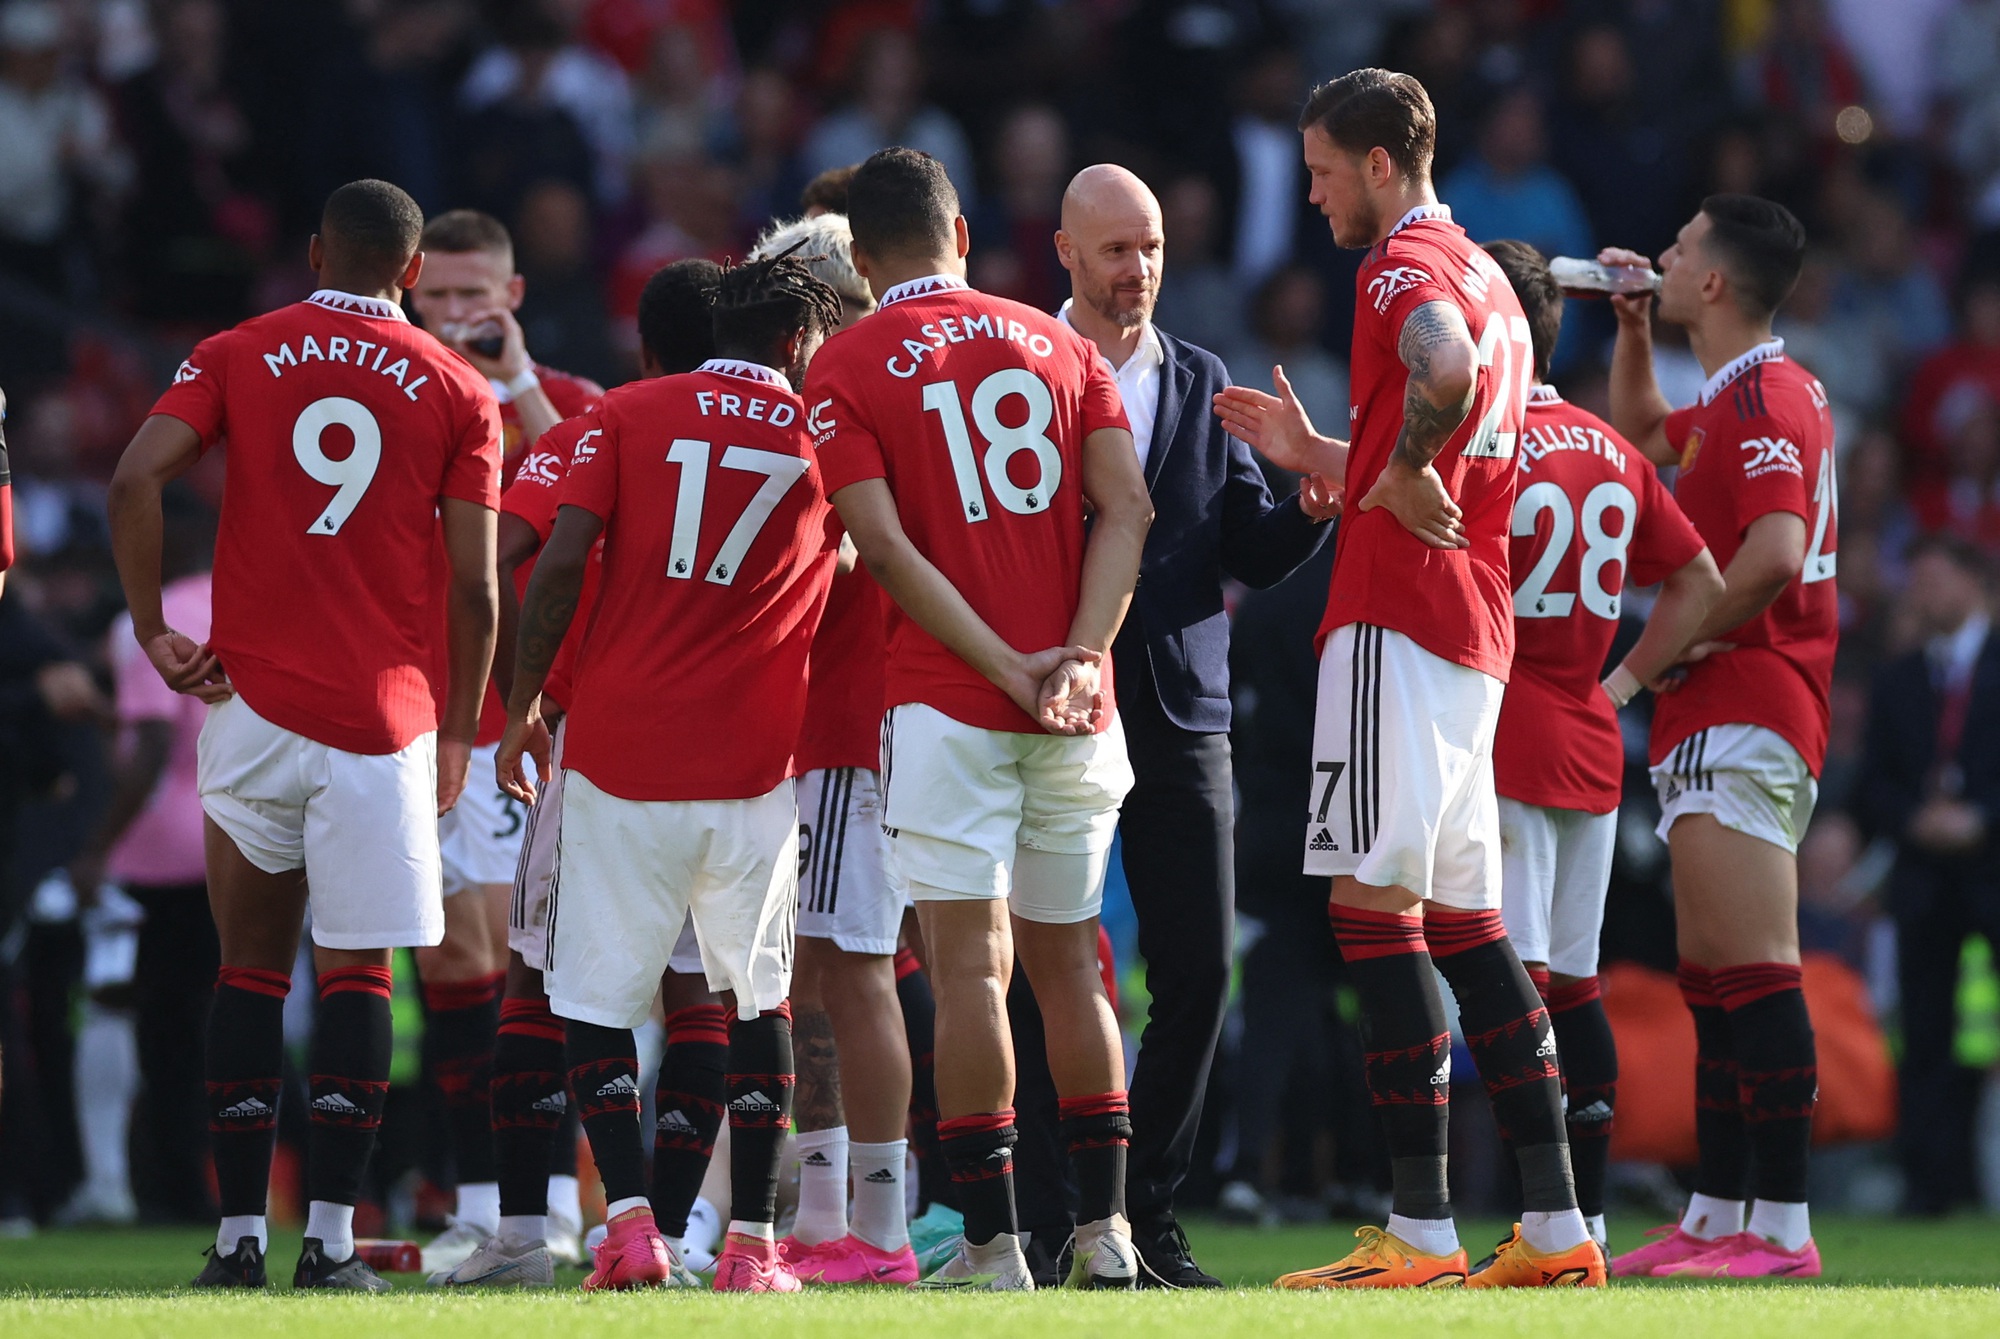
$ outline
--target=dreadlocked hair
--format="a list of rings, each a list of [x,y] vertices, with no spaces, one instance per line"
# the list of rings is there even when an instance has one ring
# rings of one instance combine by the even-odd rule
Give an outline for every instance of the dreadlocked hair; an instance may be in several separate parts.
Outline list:
[[[806,330],[828,335],[838,328],[843,316],[841,300],[834,289],[813,274],[804,261],[796,257],[797,244],[772,258],[725,267],[713,290],[712,311],[717,352],[730,356],[751,356],[768,361],[771,352],[795,332]]]

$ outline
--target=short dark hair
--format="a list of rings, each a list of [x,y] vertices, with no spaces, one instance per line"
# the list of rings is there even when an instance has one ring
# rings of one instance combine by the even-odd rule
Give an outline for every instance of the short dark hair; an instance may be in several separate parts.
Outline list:
[[[703,258],[689,258],[666,265],[650,276],[638,300],[637,323],[641,343],[665,374],[690,372],[714,355],[715,346],[711,308],[712,296],[723,271],[717,263]]]
[[[816,208],[827,213],[846,214],[850,184],[859,169],[858,163],[824,170],[807,183],[801,194],[800,207],[802,211]]]
[[[1433,104],[1422,84],[1413,76],[1378,68],[1359,69],[1313,88],[1297,126],[1302,132],[1317,127],[1339,147],[1351,153],[1365,155],[1376,147],[1382,148],[1405,176],[1415,181],[1428,180],[1436,143],[1436,117]]]
[[[804,262],[787,252],[769,260],[751,262],[724,268],[715,286],[712,306],[715,347],[720,355],[753,357],[767,362],[785,339],[802,330],[830,334],[839,328],[844,313],[836,290],[813,274]]]
[[[504,256],[511,270],[514,246],[511,237],[503,222],[491,215],[474,209],[455,209],[436,216],[426,224],[421,235],[421,249],[427,252],[452,253],[486,252]]]
[[[1922,557],[1934,555],[1945,559],[1964,572],[1984,582],[1991,578],[1993,569],[1991,561],[1983,550],[1970,540],[1952,532],[1939,531],[1922,534],[1911,543],[1905,554],[1905,564],[1912,564]]]
[[[1718,193],[1704,199],[1699,210],[1710,219],[1711,231],[1708,244],[1714,246],[1744,314],[1759,319],[1770,317],[1792,293],[1801,271],[1806,250],[1806,233],[1801,223],[1784,205],[1756,196]]]
[[[1530,328],[1536,376],[1542,380],[1548,379],[1551,358],[1559,337],[1564,309],[1563,296],[1541,253],[1529,243],[1514,239],[1501,239],[1484,244],[1484,250],[1491,255],[1506,277],[1522,307]]]
[[[349,183],[335,190],[325,202],[320,225],[320,240],[326,255],[337,265],[354,268],[392,284],[418,251],[424,224],[422,212],[413,199],[399,187],[383,180],[365,179]]]
[[[878,151],[859,166],[849,185],[847,214],[855,242],[872,256],[929,256],[951,249],[954,223],[960,212],[959,196],[943,165],[930,155],[900,146]]]

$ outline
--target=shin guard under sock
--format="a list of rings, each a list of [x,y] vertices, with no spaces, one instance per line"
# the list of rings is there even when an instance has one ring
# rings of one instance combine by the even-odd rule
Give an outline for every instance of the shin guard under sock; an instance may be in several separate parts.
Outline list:
[[[1679,987],[1694,1022],[1697,1047],[1695,1083],[1695,1125],[1699,1152],[1694,1191],[1715,1200],[1740,1202],[1747,1198],[1749,1183],[1749,1144],[1741,1112],[1737,1063],[1730,1021],[1707,968],[1683,959],[1678,970]]]
[[[1419,917],[1335,905],[1330,908],[1331,923],[1359,1003],[1368,1089],[1391,1159],[1394,1216],[1412,1220],[1445,1220],[1451,1217],[1446,1176],[1451,1037]]]
[[[940,1120],[938,1129],[942,1150],[950,1168],[954,1190],[963,1216],[965,1241],[973,1246],[984,1246],[1003,1233],[1018,1235],[1019,1229],[1013,1183],[1012,1150],[1018,1138],[1012,1109]]]
[[[547,1179],[552,1148],[569,1107],[565,1070],[564,1029],[544,999],[506,999],[502,1004],[494,1049],[491,1110],[496,1177],[500,1190],[500,1211],[503,1217],[547,1215]]]
[[[307,1179],[309,1200],[349,1206],[356,1202],[386,1101],[392,1056],[391,971],[388,967],[339,968],[319,975],[320,1002],[312,1037]]]
[[[1599,979],[1594,976],[1553,989],[1549,996],[1550,1015],[1560,1052],[1566,1095],[1565,1118],[1579,1206],[1586,1217],[1602,1217],[1616,1098],[1618,1067],[1616,1045],[1601,998]]]
[[[903,1015],[911,1065],[912,1083],[909,1116],[909,1141],[917,1162],[919,1210],[934,1202],[955,1205],[950,1172],[939,1143],[935,1078],[935,1001],[920,962],[909,948],[899,948],[895,957],[898,1001]]]
[[[729,1012],[723,1005],[697,1005],[677,1011],[666,1018],[666,1047],[656,1082],[654,1149],[650,1199],[661,1234],[678,1239],[687,1233],[687,1220],[708,1169],[724,1114],[729,1043]]]
[[[602,1182],[607,1203],[645,1200],[646,1176],[641,1129],[636,1042],[631,1031],[567,1019],[566,1042],[570,1087]]]
[[[206,1031],[205,1071],[210,1133],[222,1215],[229,1217],[264,1216],[278,1119],[284,1046],[283,1009],[291,979],[283,973],[227,966],[220,968]]]
[[[777,1185],[784,1135],[790,1130],[795,1077],[789,1009],[784,1005],[750,1020],[736,1019],[731,1028],[726,1092],[730,1127],[731,1223],[771,1224],[775,1222]]]
[[[1739,1104],[1752,1158],[1754,1200],[1805,1203],[1813,1111],[1817,1095],[1816,1044],[1797,965],[1769,962],[1714,969],[1710,975],[1726,1013],[1738,1070]]]
[[[1078,1186],[1077,1222],[1092,1223],[1125,1213],[1125,1186],[1128,1151],[1132,1132],[1127,1094],[1120,1091],[1091,1096],[1058,1099],[1061,1130]]]
[[[496,1181],[491,1090],[504,972],[473,980],[423,985],[426,1014],[424,1038],[432,1073],[445,1108],[457,1184],[463,1185]]]
[[[1506,936],[1499,911],[1458,912],[1429,907],[1423,930],[1432,956],[1458,1001],[1462,1031],[1488,1095],[1502,1137],[1511,1142],[1521,1172],[1523,1213],[1551,1213],[1576,1210],[1575,1186],[1569,1163],[1557,1047],[1546,1006]]]

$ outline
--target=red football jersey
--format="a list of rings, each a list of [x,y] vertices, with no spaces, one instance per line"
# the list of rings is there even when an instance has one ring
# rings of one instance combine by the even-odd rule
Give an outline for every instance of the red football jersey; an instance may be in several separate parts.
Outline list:
[[[1356,621],[1399,631],[1436,656],[1506,680],[1513,653],[1512,601],[1508,573],[1509,526],[1515,493],[1516,449],[1533,369],[1531,338],[1523,311],[1498,265],[1454,224],[1445,205],[1415,209],[1366,258],[1358,275],[1352,363],[1351,451],[1346,471],[1346,498],[1327,607],[1318,640]],[[1384,507],[1362,512],[1359,505],[1388,463],[1401,431],[1408,374],[1396,347],[1405,320],[1418,306],[1437,300],[1457,306],[1480,352],[1472,410],[1433,461],[1447,492],[1460,508],[1468,548],[1435,550],[1412,534]]]
[[[568,419],[551,428],[524,454],[512,483],[502,492],[501,511],[527,521],[544,546],[550,537],[577,441],[586,432],[598,426],[588,414]],[[590,554],[575,616],[544,684],[543,695],[558,708],[567,712],[571,699],[576,660],[591,613],[595,607],[602,571],[603,541],[601,537]],[[524,597],[534,558],[517,568],[520,595]]]
[[[606,395],[577,442],[559,503],[588,510],[604,520],[603,578],[581,651],[566,733],[565,764],[614,796],[643,801],[751,798],[764,795],[790,775],[805,707],[808,653],[824,607],[837,549],[827,538],[828,506],[800,400],[780,373],[759,365],[718,358],[692,373],[632,382]]]
[[[1497,793],[1528,804],[1600,814],[1616,809],[1621,795],[1623,748],[1616,712],[1598,684],[1618,626],[1624,585],[1652,586],[1697,557],[1705,545],[1659,480],[1651,463],[1599,418],[1562,400],[1552,386],[1531,389],[1524,434],[1519,442],[1519,486],[1512,516],[1511,574],[1514,586],[1515,654],[1496,734],[1494,762]]]
[[[806,712],[795,764],[799,774],[818,769],[857,767],[875,770],[879,767],[881,720],[884,712],[887,596],[863,566],[834,579],[825,612],[812,647]],[[835,536],[842,533],[835,516],[829,523]]]
[[[1810,373],[1784,356],[1782,340],[1773,340],[1742,355],[1710,378],[1698,403],[1671,414],[1664,425],[1668,442],[1682,454],[1675,498],[1726,572],[1752,522],[1772,512],[1792,512],[1806,521],[1807,543],[1803,570],[1764,612],[1718,639],[1737,647],[1692,666],[1685,686],[1657,701],[1649,751],[1656,766],[1687,737],[1709,726],[1736,723],[1764,726],[1789,741],[1817,777],[1824,761],[1830,720],[1829,695],[1840,624],[1836,586],[1837,498],[1833,429],[1826,392]]]
[[[604,394],[604,388],[589,379],[535,363],[534,370],[543,390],[563,421],[591,411]],[[494,388],[500,407],[503,430],[504,464],[504,483],[511,484],[520,465],[525,449],[534,444],[525,440],[518,411],[499,383],[489,382]]]
[[[811,364],[806,395],[830,493],[862,480],[884,477],[895,494],[904,531],[1001,639],[1025,653],[1065,644],[1080,594],[1085,528],[1080,476],[1082,443],[1092,430],[1127,426],[1115,384],[1093,346],[1063,323],[1030,307],[974,291],[955,277],[939,275],[896,286],[883,295],[878,313],[828,340]],[[1042,728],[999,689],[900,611],[891,607],[885,705],[921,702],[975,728],[1038,734]],[[1112,700],[1109,655],[1103,672],[1107,704]]]
[[[307,300],[258,317],[201,342],[152,411],[177,417],[199,432],[204,450],[227,439],[225,495],[216,551],[212,643],[237,690],[259,715],[286,729],[351,753],[394,752],[438,724],[429,680],[436,655],[440,549],[436,516],[443,497],[498,507],[500,475],[500,414],[488,383],[456,354],[407,321],[398,305],[322,289]]]

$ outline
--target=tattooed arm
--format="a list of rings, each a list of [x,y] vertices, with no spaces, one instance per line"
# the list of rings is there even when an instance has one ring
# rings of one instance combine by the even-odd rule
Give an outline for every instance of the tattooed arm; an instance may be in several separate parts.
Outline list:
[[[601,517],[582,507],[563,504],[529,582],[520,613],[506,731],[497,753],[497,781],[503,790],[526,803],[534,800],[534,788],[522,771],[521,758],[525,751],[534,757],[539,778],[549,775],[548,736],[541,719],[541,690],[575,615],[590,552],[605,528]]]
[[[1386,506],[1411,533],[1433,548],[1465,548],[1460,510],[1446,492],[1432,462],[1471,411],[1476,385],[1478,354],[1463,317],[1456,305],[1439,300],[1421,303],[1406,318],[1398,339],[1398,354],[1408,371],[1404,402],[1404,420],[1392,456],[1359,508],[1363,511]]]

